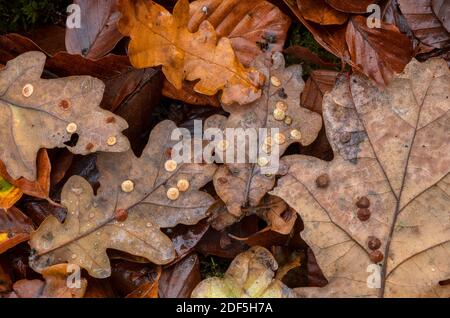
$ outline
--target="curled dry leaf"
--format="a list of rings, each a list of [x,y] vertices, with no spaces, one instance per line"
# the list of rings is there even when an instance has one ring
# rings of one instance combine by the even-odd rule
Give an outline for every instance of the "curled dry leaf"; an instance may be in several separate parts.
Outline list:
[[[276,232],[283,235],[287,235],[291,233],[297,218],[296,213],[291,211],[291,208],[288,207],[285,202],[277,197],[271,196],[266,196],[258,207],[252,208],[258,216],[267,222],[267,228],[261,231],[261,232],[269,230]]]
[[[439,20],[433,11],[431,6],[432,0],[420,0],[416,1],[404,0],[398,0],[401,11],[405,17],[414,35],[424,44],[436,48],[443,48],[450,45],[450,35]]]
[[[244,108],[237,105],[224,106],[225,111],[230,113],[229,118],[219,115],[212,116],[205,122],[205,127],[217,127],[226,132],[227,128],[240,129],[258,134],[260,129],[279,129],[278,141],[259,140],[258,147],[261,160],[272,160],[276,154],[271,154],[271,150],[275,143],[279,143],[279,156],[292,144],[297,143],[305,146],[311,144],[316,138],[321,128],[322,123],[320,115],[314,113],[300,106],[300,94],[303,90],[304,84],[302,77],[302,69],[300,65],[296,65],[285,68],[284,56],[280,53],[274,53],[272,61],[262,56],[256,60],[254,65],[270,79],[263,89],[263,95],[261,99],[248,105]],[[214,177],[214,185],[217,193],[227,206],[229,212],[236,220],[244,216],[240,207],[257,206],[266,193],[273,188],[276,177],[272,174],[268,175],[261,172],[261,168],[264,164],[249,163],[249,151],[246,151],[246,163],[230,163],[220,166]],[[233,145],[229,147],[229,151],[234,151],[235,156],[239,156],[239,141],[237,137]],[[221,153],[224,159],[227,155],[227,148]],[[220,149],[216,146],[216,154],[220,154]],[[225,138],[233,139],[237,136],[227,136]]]
[[[253,247],[245,252],[240,254],[235,258],[226,272],[223,278],[216,277],[207,279],[203,281],[196,287],[192,293],[192,298],[287,298],[294,297],[294,292],[280,281],[274,278],[278,265],[272,254],[266,249],[262,247]]]
[[[360,16],[355,16],[350,19],[347,27],[346,40],[353,63],[359,66],[360,70],[366,75],[373,79],[380,84],[385,86],[395,74],[399,74],[410,60],[412,56],[412,44],[408,37],[400,32],[396,26],[387,24],[381,21],[381,28],[371,28],[367,26],[366,17]]]
[[[99,192],[95,197],[91,186],[82,177],[73,176],[65,185],[62,192],[62,203],[69,211],[65,221],[62,225],[55,217],[51,216],[45,220],[31,238],[30,245],[35,251],[30,260],[31,267],[39,272],[48,265],[64,261],[69,261],[86,269],[91,276],[98,278],[110,277],[111,271],[106,249],[111,248],[145,258],[157,264],[167,264],[177,257],[171,239],[161,232],[159,228],[171,228],[178,224],[193,225],[206,217],[207,210],[214,201],[211,196],[198,190],[211,180],[216,168],[213,164],[175,164],[171,160],[171,149],[177,142],[171,140],[171,134],[177,128],[173,122],[163,121],[155,127],[151,134],[148,145],[139,159],[130,151],[118,154],[98,154],[97,165],[101,175]],[[181,189],[180,180],[189,185]],[[166,170],[169,165],[171,170]]]
[[[96,151],[113,152],[126,151],[129,147],[129,141],[120,133],[129,126],[123,119],[99,108],[104,88],[104,84],[99,80],[86,76],[73,77],[47,80],[40,78],[46,59],[45,54],[38,52],[30,52],[21,55],[8,63],[0,72],[0,119],[5,124],[0,126],[0,133],[2,137],[0,144],[0,158],[6,166],[8,174],[14,179],[24,177],[31,182],[37,179],[36,158],[38,151],[42,148],[66,147],[75,154],[86,154]],[[108,145],[107,139],[113,136],[116,140],[115,145]],[[70,146],[65,143],[73,141]]]
[[[372,4],[376,4],[379,0],[360,0],[356,1],[340,0],[325,0],[330,6],[337,10],[349,13],[366,13],[367,11],[368,6]]]
[[[45,282],[40,280],[18,280],[13,286],[13,293],[9,296],[12,298],[83,298],[87,287],[87,280],[81,277],[80,286],[68,287],[68,276],[73,274],[75,268],[69,264],[59,264],[47,268],[42,272]]]
[[[297,0],[297,5],[299,10],[305,19],[317,23],[321,25],[339,25],[344,24],[347,20],[348,16],[344,13],[336,10],[325,2],[325,0]]]
[[[8,209],[0,209],[0,254],[17,245],[23,242],[28,240],[31,232],[34,231],[34,226],[32,221],[24,214],[18,209],[14,207]]]
[[[361,76],[341,77],[332,92],[326,95],[324,101],[324,118],[329,138],[335,152],[335,159],[331,162],[325,162],[312,157],[292,156],[285,159],[290,168],[288,173],[271,193],[282,198],[301,215],[305,228],[301,235],[311,248],[329,284],[322,288],[299,288],[298,295],[340,297],[380,296],[385,297],[450,297],[450,286],[439,285],[439,281],[450,278],[450,223],[449,194],[450,146],[448,139],[450,129],[449,110],[450,73],[445,60],[431,59],[424,63],[412,60],[401,74],[395,77],[383,91],[370,80]],[[370,273],[379,276],[379,285],[369,277]]]
[[[118,0],[74,0],[73,4],[78,5],[80,9],[79,14],[82,16],[81,27],[66,28],[65,44],[67,52],[71,54],[80,54],[90,59],[98,59],[108,54],[123,37],[117,29],[117,23],[120,18],[120,13],[118,9]],[[76,22],[69,19],[69,22]]]
[[[233,50],[230,40],[226,38],[218,39],[218,35],[208,20],[201,23],[197,32],[191,33],[188,28],[189,18],[189,2],[185,0],[180,0],[175,7],[173,15],[161,6],[151,1],[147,2],[143,0],[134,1],[128,0],[121,0],[120,5],[122,17],[119,23],[119,29],[123,34],[131,37],[129,52],[130,59],[133,65],[138,68],[144,68],[161,65],[167,80],[178,89],[182,88],[183,80],[194,81],[198,80],[194,87],[195,92],[207,95],[215,95],[218,91],[223,90],[221,99],[224,104],[236,103],[245,104],[258,99],[261,95],[260,87],[264,80],[260,73],[253,69],[246,69],[238,60]]]
[[[450,2],[445,0],[432,0],[431,3],[432,9],[434,13],[441,22],[444,27],[447,31],[448,32],[450,32]]]

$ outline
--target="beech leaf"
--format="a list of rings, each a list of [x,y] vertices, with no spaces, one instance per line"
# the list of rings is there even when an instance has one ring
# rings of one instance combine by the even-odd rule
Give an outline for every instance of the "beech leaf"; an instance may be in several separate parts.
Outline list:
[[[118,0],[74,0],[74,4],[79,6],[80,10],[79,14],[82,18],[81,27],[67,27],[66,32],[65,41],[67,52],[71,54],[79,54],[91,59],[97,59],[102,57],[109,53],[123,37],[117,28],[117,23],[120,18],[120,13],[118,9]]]
[[[131,37],[129,48],[129,54],[131,62],[136,68],[144,68],[162,65],[162,70],[169,82],[177,89],[181,89],[183,80],[194,81],[198,80],[194,87],[195,92],[211,96],[222,90],[221,100],[225,104],[236,102],[240,104],[246,104],[258,99],[261,95],[260,87],[263,83],[263,77],[254,69],[247,69],[240,63],[235,54],[228,38],[219,38],[211,24],[207,20],[201,23],[197,32],[191,33],[188,28],[189,18],[189,1],[181,0],[175,6],[173,15],[161,6],[151,1],[146,2],[142,0],[133,1],[129,0],[120,0],[120,7],[123,16],[119,23],[119,29],[123,34]]]
[[[367,26],[367,18],[362,16],[355,16],[350,19],[347,27],[346,40],[353,63],[358,66],[363,73],[375,80],[379,84],[384,85],[389,82],[393,75],[399,74],[410,60],[412,56],[412,44],[408,37],[400,32],[397,27],[380,21],[382,28],[371,28]]]
[[[317,23],[321,25],[340,25],[345,23],[348,18],[347,14],[336,10],[325,2],[325,0],[297,0],[297,5],[300,11],[304,18],[310,21]]]
[[[141,157],[137,158],[132,151],[116,154],[98,154],[97,165],[101,175],[99,192],[95,197],[93,190],[87,181],[77,176],[71,177],[62,190],[62,203],[69,211],[63,225],[53,216],[48,217],[31,237],[30,244],[35,252],[29,260],[33,269],[39,272],[47,266],[65,261],[75,264],[86,269],[92,277],[103,278],[110,276],[111,269],[106,249],[110,248],[126,252],[133,255],[143,257],[156,264],[167,264],[177,256],[171,240],[159,228],[171,228],[178,224],[193,225],[205,218],[208,209],[214,201],[210,195],[198,190],[211,180],[216,168],[213,164],[190,164],[178,163],[176,169],[170,172],[165,169],[167,161],[171,160],[171,149],[177,142],[171,140],[171,133],[176,127],[172,121],[163,121],[155,127]],[[183,189],[178,185],[181,179],[188,186]],[[168,195],[174,191],[178,193],[176,197]]]
[[[360,75],[341,76],[332,92],[325,95],[323,108],[328,137],[335,153],[335,159],[330,163],[308,156],[291,156],[285,158],[285,164],[289,166],[289,173],[280,179],[278,185],[271,194],[279,196],[300,214],[305,226],[302,236],[311,248],[329,284],[321,288],[298,288],[299,296],[332,297],[450,297],[450,285],[439,284],[450,277],[450,210],[449,193],[450,176],[449,111],[450,72],[445,61],[441,59],[433,59],[420,63],[413,59],[401,74],[395,77],[385,89],[379,88],[370,80]]]
[[[405,0],[397,0],[401,11],[405,17],[407,22],[415,36],[424,44],[434,48],[443,48],[449,46],[450,40],[450,35],[445,28],[432,9],[432,0],[419,0],[415,1]]]
[[[7,63],[6,67],[0,70],[0,119],[3,124],[0,127],[0,160],[5,164],[8,174],[14,179],[25,178],[30,181],[35,181],[37,177],[36,160],[37,154],[41,148],[67,147],[72,153],[85,155],[96,151],[113,152],[126,151],[129,147],[129,141],[120,133],[129,126],[123,119],[98,107],[103,95],[104,85],[100,80],[87,76],[81,76],[47,80],[40,78],[45,62],[46,56],[39,52],[28,52]],[[66,145],[74,138],[74,142]],[[108,143],[108,139],[115,142]]]

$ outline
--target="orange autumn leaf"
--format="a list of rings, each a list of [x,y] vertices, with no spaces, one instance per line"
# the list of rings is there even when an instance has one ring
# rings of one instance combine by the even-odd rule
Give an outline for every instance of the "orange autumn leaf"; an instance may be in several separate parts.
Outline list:
[[[173,16],[163,7],[151,1],[137,0],[120,0],[120,7],[122,18],[119,23],[119,29],[123,34],[131,37],[129,48],[129,54],[131,62],[135,68],[144,68],[162,65],[162,70],[169,82],[180,90],[184,80],[197,81],[193,89],[199,93],[211,96],[222,90],[221,102],[225,104],[237,103],[246,104],[256,100],[261,96],[260,88],[263,84],[264,78],[259,72],[252,68],[245,68],[239,61],[228,38],[219,38],[212,25],[207,21],[202,22],[197,32],[191,33],[188,28],[189,18],[189,1],[181,0],[175,5]]]
[[[18,196],[17,200],[9,206],[4,206],[0,203],[0,207],[8,208],[12,206],[21,197],[23,193],[31,196],[43,199],[49,199],[50,180],[51,164],[46,149],[42,149],[38,152],[37,159],[37,179],[34,181],[27,180],[26,178],[22,177],[16,180],[11,177],[7,172],[6,167],[2,161],[0,161],[0,179],[3,179],[14,187],[15,191]],[[1,193],[0,195],[0,200],[1,202]]]
[[[0,208],[3,209],[7,209],[11,207],[22,197],[23,193],[20,189],[11,184],[6,180],[0,176]],[[1,239],[0,237],[0,241],[1,243]]]

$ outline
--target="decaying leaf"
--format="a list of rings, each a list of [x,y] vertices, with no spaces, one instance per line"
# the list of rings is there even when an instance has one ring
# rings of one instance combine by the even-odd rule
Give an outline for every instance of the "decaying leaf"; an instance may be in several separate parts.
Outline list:
[[[200,263],[198,255],[194,253],[189,255],[176,264],[162,271],[159,287],[159,297],[164,298],[189,298],[195,287],[201,282]]]
[[[346,26],[345,24],[338,26],[323,26],[309,22],[302,14],[299,9],[297,5],[295,0],[283,0],[289,8],[306,28],[310,31],[316,41],[323,47],[328,51],[338,57],[343,61],[355,67],[356,66],[352,64],[346,43],[345,38]]]
[[[7,181],[4,178],[0,177],[0,209],[7,209],[11,207],[22,197],[23,193],[20,189],[11,184]]]
[[[68,27],[66,30],[65,42],[67,51],[71,54],[80,54],[90,59],[97,59],[103,57],[113,49],[123,36],[117,29],[117,23],[120,18],[120,13],[118,9],[118,0],[74,0],[73,4],[78,5],[80,9],[79,13],[82,18],[81,27]],[[69,20],[69,23],[75,23],[76,21]]]
[[[354,64],[358,65],[362,72],[380,84],[385,85],[395,74],[399,74],[410,60],[412,56],[412,44],[408,37],[400,32],[396,26],[384,23],[380,20],[381,28],[370,28],[367,24],[367,18],[362,16],[354,16],[349,21],[346,34],[346,41],[350,52],[351,58]]]
[[[324,97],[324,118],[329,138],[335,153],[335,159],[331,162],[325,162],[312,157],[300,156],[286,157],[286,164],[290,166],[288,174],[281,179],[272,194],[282,198],[301,215],[305,228],[301,235],[311,248],[329,284],[322,288],[301,288],[297,289],[298,295],[338,297],[364,297],[371,296],[394,297],[450,297],[450,286],[439,283],[450,277],[450,211],[449,207],[450,179],[449,109],[450,73],[445,60],[431,59],[423,63],[412,60],[401,74],[395,77],[385,89],[378,88],[373,82],[359,75],[340,77],[333,91]]]
[[[330,70],[314,70],[306,82],[305,87],[301,95],[301,102],[302,106],[306,108],[319,114],[322,114],[322,102],[324,94],[332,90],[334,86],[338,72]]]
[[[216,168],[213,164],[192,164],[176,163],[171,160],[171,149],[178,141],[171,141],[171,134],[177,128],[173,122],[163,121],[155,127],[151,134],[148,144],[141,157],[137,159],[131,151],[117,154],[98,154],[97,165],[100,172],[100,188],[96,197],[89,183],[80,177],[74,176],[65,185],[62,192],[62,202],[69,212],[63,225],[56,218],[51,216],[45,220],[31,238],[30,243],[35,252],[30,261],[32,268],[39,272],[44,268],[52,264],[68,261],[86,269],[91,276],[98,278],[110,277],[111,271],[106,249],[111,248],[145,258],[157,264],[167,264],[175,258],[176,254],[171,240],[158,229],[169,228],[179,224],[194,225],[206,216],[207,210],[214,201],[210,195],[198,190],[211,180]]]
[[[290,20],[288,16],[284,15],[278,7],[267,1],[261,0],[244,1],[234,0],[198,0],[190,3],[190,20],[188,25],[190,32],[196,32],[203,21],[207,20],[213,25],[219,37],[226,37],[230,39],[232,46],[240,62],[246,66],[250,66],[254,59],[259,55],[266,52],[270,55],[275,52],[282,52],[290,24]]]
[[[203,281],[196,287],[192,293],[193,298],[277,298],[289,298],[294,296],[294,292],[280,281],[274,278],[278,265],[275,259],[269,251],[262,247],[253,247],[245,252],[240,254],[235,258],[226,272],[223,278],[216,277],[207,279]]]
[[[221,100],[225,105],[235,102],[246,104],[256,100],[261,96],[260,88],[264,80],[259,72],[254,69],[246,69],[238,60],[233,50],[230,40],[226,38],[218,39],[218,35],[208,20],[201,23],[197,32],[191,33],[188,28],[189,18],[189,2],[185,0],[180,0],[175,7],[173,15],[161,6],[151,1],[137,0],[139,1],[121,0],[120,5],[122,17],[119,23],[119,29],[123,34],[131,37],[129,48],[129,56],[134,67],[143,68],[161,65],[166,78],[178,89],[182,88],[183,80],[194,81],[198,80],[194,87],[195,92],[211,96],[222,90]]]
[[[338,65],[334,63],[325,61],[320,58],[316,53],[312,52],[309,48],[295,45],[289,47],[283,51],[284,53],[297,59],[323,67],[337,67]]]
[[[378,0],[359,0],[355,1],[349,0],[351,1],[345,0],[325,0],[330,6],[337,10],[350,13],[366,13],[369,5],[374,4],[378,2]]]
[[[49,200],[50,180],[51,164],[46,149],[40,149],[37,155],[37,177],[36,181],[30,181],[22,177],[16,180],[10,177],[6,170],[6,166],[0,161],[0,179],[4,179],[13,185],[17,189],[18,189],[25,194],[39,198],[45,199]],[[9,207],[2,206],[0,203],[0,207],[8,208]]]
[[[255,130],[257,135],[260,128],[279,128],[278,139],[269,142],[267,138],[259,141],[259,145],[265,154],[260,156],[257,164],[248,162],[249,152],[246,153],[247,163],[230,163],[220,166],[214,177],[214,186],[219,197],[226,203],[229,213],[236,219],[242,218],[243,214],[241,207],[252,206],[257,206],[266,193],[275,185],[275,175],[261,174],[261,168],[271,163],[260,163],[270,157],[272,145],[279,144],[279,155],[282,155],[289,145],[296,143],[303,145],[309,145],[315,140],[321,127],[321,116],[300,106],[300,95],[304,86],[301,66],[297,65],[286,68],[282,53],[275,53],[271,61],[261,56],[254,64],[266,77],[271,79],[264,87],[261,99],[243,107],[236,105],[224,106],[225,111],[230,113],[229,118],[219,115],[213,116],[206,121],[205,126],[221,128],[226,134],[226,128],[240,128],[244,130]],[[239,141],[236,137],[233,147],[229,145],[229,151],[234,151],[235,155],[239,155]],[[227,149],[223,150],[223,159],[227,156]]]
[[[10,298],[83,298],[87,287],[87,280],[83,277],[79,282],[79,287],[74,284],[73,288],[68,286],[68,276],[73,274],[75,267],[71,268],[71,264],[60,264],[49,267],[42,272],[45,282],[40,280],[18,280],[13,286],[14,291],[10,296]]]
[[[28,240],[32,231],[34,231],[34,226],[32,221],[24,214],[18,209],[14,207],[8,209],[0,209],[0,254],[17,245],[23,242]]]
[[[445,0],[432,0],[431,3],[432,9],[435,14],[447,31],[450,32],[450,2]]]
[[[339,25],[344,24],[347,20],[348,16],[344,13],[336,10],[325,2],[325,0],[297,0],[297,5],[300,11],[304,18],[310,21],[323,25]]]
[[[3,124],[0,127],[0,158],[6,166],[8,174],[14,179],[25,178],[31,182],[37,179],[36,158],[38,151],[42,148],[66,147],[72,152],[78,154],[86,154],[97,151],[113,152],[124,151],[129,148],[129,141],[120,133],[129,126],[123,119],[97,107],[102,97],[104,85],[100,80],[85,76],[46,80],[40,78],[46,59],[45,54],[38,52],[30,52],[21,55],[15,59],[8,62],[6,67],[0,70],[0,119]],[[65,144],[72,140],[73,143]]]
[[[228,0],[198,0],[190,3],[190,19],[188,25],[189,31],[194,32],[198,31],[199,26],[203,21],[208,20],[216,30],[218,36],[229,38],[236,55],[240,62],[245,66],[249,66],[256,57],[265,51],[269,55],[273,52],[282,51],[290,24],[290,19],[285,15],[274,5],[267,1],[261,0],[244,1]],[[183,83],[183,89],[177,89],[166,80],[164,83],[164,88],[163,92],[164,96],[174,99],[181,100],[187,103],[195,105],[210,105],[220,107],[217,96],[208,96],[196,93],[193,88],[195,83]]]
[[[417,38],[426,45],[436,48],[443,48],[450,45],[450,35],[439,20],[433,11],[431,6],[432,0],[419,0],[415,1],[405,0],[398,0],[401,11],[405,17],[412,31]]]

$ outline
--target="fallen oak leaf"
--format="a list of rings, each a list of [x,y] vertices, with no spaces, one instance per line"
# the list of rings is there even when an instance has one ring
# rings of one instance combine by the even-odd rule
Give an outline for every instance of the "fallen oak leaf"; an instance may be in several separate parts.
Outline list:
[[[220,37],[226,37],[230,39],[233,48],[239,61],[245,66],[249,66],[256,57],[264,52],[268,54],[278,51],[282,51],[290,24],[290,19],[279,10],[275,5],[263,0],[244,1],[228,0],[224,1],[220,0],[198,0],[190,3],[190,19],[188,25],[189,31],[193,32],[197,32],[201,23],[206,20],[211,23]],[[196,82],[185,82],[182,89],[177,89],[169,82],[165,79],[163,91],[164,96],[191,104],[196,105],[208,105],[220,107],[219,101],[216,95],[212,96],[208,96],[196,93],[193,88]]]
[[[287,175],[281,178],[278,185],[271,194],[281,197],[300,214],[305,226],[302,236],[311,248],[329,284],[322,288],[300,288],[296,290],[300,296],[331,297],[449,297],[450,287],[438,285],[440,281],[449,277],[450,222],[449,197],[450,146],[448,142],[450,101],[447,96],[450,89],[450,72],[444,60],[432,59],[424,63],[412,60],[401,74],[395,77],[383,91],[365,77],[354,75],[350,79],[344,76],[339,79],[332,93],[326,95],[324,101],[324,117],[328,135],[335,153],[335,159],[331,162],[325,162],[312,157],[300,156],[286,157],[286,162],[290,167]],[[367,279],[369,270],[379,278],[380,285]]]
[[[36,158],[38,151],[42,148],[66,147],[75,154],[87,154],[94,151],[117,152],[129,149],[129,141],[120,133],[129,126],[123,119],[97,107],[101,99],[105,85],[99,80],[85,76],[46,80],[40,78],[45,62],[46,56],[39,52],[29,52],[21,55],[8,63],[0,72],[0,118],[2,122],[8,124],[0,126],[0,133],[2,137],[0,144],[0,158],[6,166],[8,174],[14,179],[23,177],[30,181],[37,180]]]
[[[234,52],[229,39],[225,38],[219,39],[212,25],[207,21],[202,22],[197,32],[193,33],[188,31],[189,13],[189,2],[185,0],[180,0],[175,7],[173,15],[161,6],[151,1],[140,1],[120,0],[120,6],[122,17],[119,23],[119,29],[123,34],[131,37],[129,48],[129,54],[131,62],[136,68],[144,68],[162,65],[162,70],[169,82],[177,89],[181,89],[183,80],[194,81],[198,80],[194,87],[195,92],[211,96],[222,90],[221,102],[225,104],[236,102],[240,104],[246,104],[258,99],[261,95],[260,87],[263,83],[263,79],[260,73],[253,69],[246,69],[238,60]]]
[[[245,66],[250,66],[253,60],[262,53],[266,53],[271,56],[274,52],[282,52],[290,24],[290,20],[288,16],[284,15],[278,7],[268,1],[260,0],[245,1],[231,0],[198,0],[190,3],[190,18],[188,26],[190,31],[194,32],[198,31],[200,24],[206,20],[211,23],[219,36],[228,38],[240,62]]]
[[[110,248],[122,251],[136,256],[143,257],[156,264],[168,264],[177,256],[172,242],[159,228],[172,228],[178,224],[193,225],[206,217],[207,210],[214,201],[210,195],[198,190],[212,179],[217,166],[210,164],[195,164],[175,163],[171,158],[171,149],[178,141],[171,141],[171,133],[177,128],[172,121],[163,121],[153,129],[148,143],[141,157],[137,158],[131,151],[115,154],[98,154],[97,165],[100,172],[100,187],[96,197],[88,182],[77,176],[71,177],[62,190],[62,205],[66,206],[69,212],[63,225],[53,216],[48,217],[31,237],[30,244],[35,252],[30,258],[30,264],[35,271],[39,272],[48,265],[68,261],[86,269],[90,275],[96,278],[110,277],[111,269],[106,249]]]
[[[217,193],[227,206],[230,214],[237,220],[244,216],[241,207],[257,206],[266,193],[272,189],[275,183],[275,176],[263,174],[260,169],[271,164],[265,160],[270,160],[272,146],[279,144],[279,156],[292,144],[297,143],[305,146],[311,144],[316,138],[322,126],[322,121],[320,116],[300,106],[300,95],[304,86],[301,65],[296,65],[285,68],[284,56],[280,53],[274,53],[272,61],[262,56],[255,61],[255,65],[266,77],[271,79],[263,89],[263,95],[261,99],[243,108],[236,105],[224,106],[224,110],[230,113],[229,118],[219,115],[212,116],[205,122],[205,127],[220,128],[224,133],[228,128],[249,130],[254,129],[257,135],[260,128],[268,129],[277,128],[280,132],[272,139],[269,134],[265,140],[259,140],[258,146],[262,148],[264,155],[260,155],[258,163],[250,163],[248,152],[246,155],[247,163],[227,163],[219,167],[214,177],[214,185]],[[224,159],[227,155],[227,148],[221,150],[220,144],[216,144],[216,154],[222,154]],[[238,156],[240,145],[234,141],[233,148],[229,146],[229,151],[233,151]],[[226,146],[228,141],[224,140]],[[229,136],[225,138],[235,138]]]
[[[272,254],[265,248],[256,246],[243,253],[239,254],[233,261],[226,272],[223,278],[214,277],[204,280],[196,287],[192,293],[192,298],[286,298],[290,298],[294,296],[294,292],[279,280],[275,279],[275,272],[278,268],[278,264]]]

